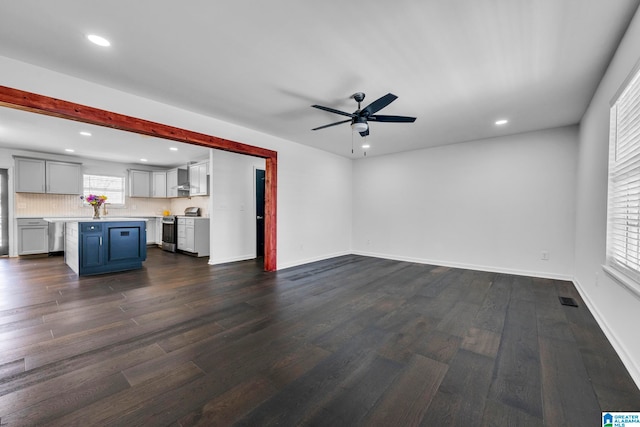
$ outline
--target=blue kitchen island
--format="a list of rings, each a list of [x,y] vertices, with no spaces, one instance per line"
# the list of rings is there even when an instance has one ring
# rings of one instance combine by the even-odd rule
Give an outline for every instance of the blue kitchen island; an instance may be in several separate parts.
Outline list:
[[[65,262],[73,271],[82,276],[129,270],[142,268],[142,264],[146,259],[146,220],[127,218],[106,218],[98,220],[65,220]]]

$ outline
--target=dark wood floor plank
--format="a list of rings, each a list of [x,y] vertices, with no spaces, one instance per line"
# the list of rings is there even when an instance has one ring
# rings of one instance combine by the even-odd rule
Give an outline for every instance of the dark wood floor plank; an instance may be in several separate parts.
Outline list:
[[[435,329],[461,338],[464,337],[479,309],[479,305],[463,301],[458,301],[438,324]]]
[[[396,381],[385,394],[377,405],[372,409],[363,425],[375,427],[385,427],[394,425],[407,427],[420,425],[427,412],[428,408],[440,385],[448,369],[448,365],[433,360],[416,354]]]
[[[544,337],[540,337],[539,342],[540,346],[544,416],[545,420],[553,420],[560,425],[590,425],[600,418],[601,414],[604,409],[600,408],[595,392],[591,385],[590,380],[579,351],[573,343],[567,341]]]
[[[461,343],[461,348],[470,351],[493,358],[496,358],[498,353],[500,343],[501,335],[491,331],[471,327],[468,329],[466,334]]]
[[[418,315],[406,321],[404,325],[396,331],[390,339],[378,352],[382,356],[399,362],[406,363],[413,358],[416,353],[418,347],[420,346],[428,339],[427,334],[436,327],[436,322],[431,319]]]
[[[58,393],[52,398],[41,401],[36,404],[15,412],[2,418],[3,425],[44,425],[77,410],[81,410],[86,406],[128,389],[129,385],[121,373],[117,373],[110,376],[86,382],[77,387],[65,389],[64,393]],[[80,421],[87,426],[93,422],[90,417]]]
[[[14,391],[0,396],[0,414],[6,414],[27,408],[40,402],[57,396],[59,392],[78,388],[87,383],[98,382],[101,378],[105,378],[121,372],[131,366],[160,357],[165,354],[157,344],[152,344],[111,358],[101,359],[90,365],[49,378],[44,378],[39,381],[35,380]]]
[[[451,362],[448,370],[420,425],[425,427],[438,426],[477,426],[482,419],[488,392],[491,382],[494,359],[464,350],[460,350]]]
[[[255,407],[267,398],[277,392],[277,389],[265,378],[258,377],[239,384],[227,392],[213,399],[197,410],[183,417],[178,420],[180,426],[185,427],[197,426],[199,427],[222,426],[228,426]]]
[[[347,425],[352,426],[361,425],[363,420],[402,370],[403,365],[381,357],[375,357],[358,378],[353,378],[351,382],[342,385],[338,393],[314,413],[303,419],[302,424],[320,427],[324,426],[329,427],[340,425]]]
[[[490,394],[491,398],[506,405],[510,405],[539,419],[543,419],[541,391],[540,357],[538,341],[535,304],[524,299],[512,299],[507,314],[502,338],[496,363],[495,372]]]
[[[8,362],[0,365],[0,382],[6,378],[12,377],[25,371],[24,359],[19,359],[14,361]]]
[[[502,274],[497,274],[494,278],[483,300],[474,320],[472,325],[477,328],[502,334],[506,313],[509,302],[512,289],[512,277]]]
[[[0,258],[0,425],[251,425],[433,425],[532,426],[586,423],[601,409],[637,411],[640,406],[640,392],[571,282],[458,269],[349,255],[268,273],[257,260],[211,266],[206,258],[188,257],[151,248],[141,270],[85,277],[75,276],[60,256],[31,259]],[[559,305],[558,295],[576,298],[578,309]]]
[[[158,341],[158,345],[166,352],[169,353],[178,349],[216,335],[226,329],[214,322],[212,322],[186,331],[182,333],[174,335]]]
[[[454,357],[458,351],[463,340],[459,337],[434,329],[428,332],[425,336],[423,340],[416,342],[415,347],[415,351],[416,353],[440,362],[448,364]]]
[[[306,418],[312,416],[339,393],[343,385],[352,383],[355,379],[359,378],[376,357],[374,350],[388,339],[388,333],[374,328],[369,328],[330,356],[324,359],[310,371],[290,384],[272,398],[266,401],[237,423],[240,426],[246,426],[295,425]]]
[[[550,418],[548,423],[544,424],[542,420],[536,417],[530,415],[513,407],[496,401],[489,398],[485,404],[485,410],[480,424],[477,424],[483,427],[502,427],[506,426],[523,427],[564,426],[587,426],[592,425],[597,426],[598,424],[592,421],[586,424],[568,423],[564,424],[558,420]]]
[[[85,425],[89,419],[93,425],[136,425],[123,423],[122,420],[130,413],[139,408],[159,394],[166,390],[177,387],[203,375],[203,372],[192,363],[188,362],[173,369],[171,373],[154,378],[136,387],[132,387],[111,395],[90,405],[81,408],[50,423],[51,426]]]

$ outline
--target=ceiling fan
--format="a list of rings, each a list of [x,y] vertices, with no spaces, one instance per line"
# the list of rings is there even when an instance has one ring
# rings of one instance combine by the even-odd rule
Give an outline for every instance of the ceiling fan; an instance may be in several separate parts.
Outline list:
[[[317,105],[312,105],[312,107],[333,113],[349,117],[350,119],[345,120],[329,124],[312,129],[313,130],[318,130],[344,123],[351,122],[352,130],[360,133],[363,137],[369,135],[369,130],[368,121],[404,123],[411,123],[415,121],[416,117],[384,115],[375,115],[375,113],[387,106],[397,98],[396,95],[389,93],[374,101],[366,107],[361,109],[361,103],[365,97],[364,92],[357,92],[351,96],[358,104],[358,109],[353,113],[348,113],[328,107]]]

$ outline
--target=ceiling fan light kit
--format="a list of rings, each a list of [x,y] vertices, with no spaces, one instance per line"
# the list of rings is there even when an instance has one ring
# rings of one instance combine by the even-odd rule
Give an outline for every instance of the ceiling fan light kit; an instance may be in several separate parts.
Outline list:
[[[351,125],[352,131],[360,133],[360,132],[364,132],[368,129],[368,125],[364,119],[360,118],[356,119]]]
[[[368,121],[406,123],[411,123],[415,121],[417,117],[382,115],[374,114],[387,106],[397,98],[397,96],[389,93],[376,100],[364,108],[361,108],[361,103],[365,97],[364,92],[357,92],[351,96],[358,104],[358,108],[355,112],[351,113],[344,112],[333,108],[317,105],[312,105],[312,107],[336,114],[349,117],[351,118],[346,120],[324,125],[311,130],[318,130],[344,123],[351,123],[352,130],[359,133],[363,137],[369,136],[369,128]]]

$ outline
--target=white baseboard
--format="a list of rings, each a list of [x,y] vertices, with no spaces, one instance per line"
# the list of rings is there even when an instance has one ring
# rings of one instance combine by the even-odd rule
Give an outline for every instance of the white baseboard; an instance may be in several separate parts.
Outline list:
[[[217,259],[214,259],[210,258],[208,262],[209,265],[215,265],[228,263],[232,262],[243,261],[252,259],[256,259],[256,255],[254,254],[247,254],[249,255],[244,255],[233,257]]]
[[[630,356],[623,343],[618,339],[616,335],[609,326],[597,307],[588,296],[584,289],[580,284],[578,280],[574,278],[573,282],[578,292],[607,338],[620,358],[638,388],[640,388],[640,365]]]
[[[352,254],[352,251],[342,251],[336,253],[324,255],[316,257],[308,258],[294,261],[285,263],[278,263],[277,268],[279,270],[293,267],[310,263],[324,260],[328,259]]]
[[[461,263],[439,260],[428,259],[391,255],[360,251],[353,251],[352,254],[401,261],[423,264],[427,264],[448,267],[498,273],[510,274],[522,276],[543,278],[559,280],[572,281],[574,276],[569,275],[565,275],[547,272],[522,270],[491,266],[480,265]]]

